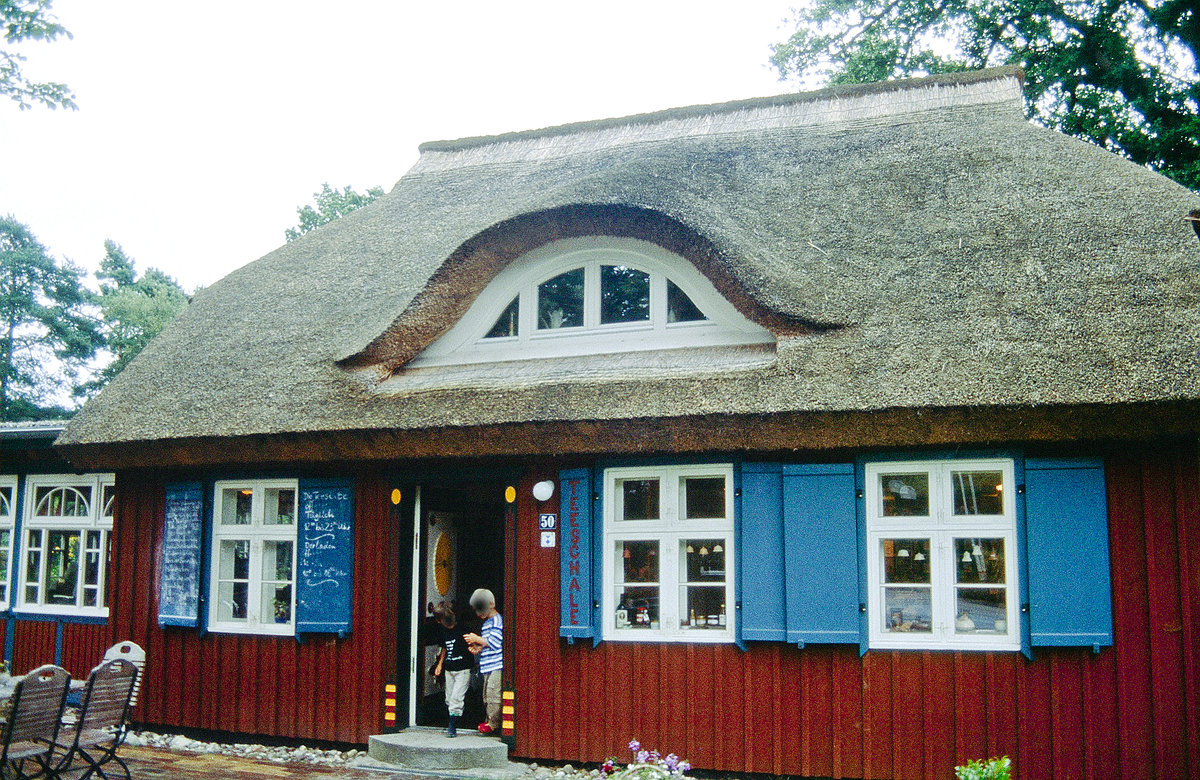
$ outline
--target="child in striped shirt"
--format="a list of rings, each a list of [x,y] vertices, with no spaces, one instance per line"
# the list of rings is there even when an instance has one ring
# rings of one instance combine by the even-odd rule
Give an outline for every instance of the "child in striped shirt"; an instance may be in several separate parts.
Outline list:
[[[477,728],[481,734],[490,734],[499,731],[501,723],[501,692],[503,633],[503,619],[496,609],[494,595],[490,590],[479,588],[470,596],[470,604],[483,623],[480,634],[468,633],[464,635],[470,652],[479,656],[480,673],[484,680],[483,696],[488,719]]]

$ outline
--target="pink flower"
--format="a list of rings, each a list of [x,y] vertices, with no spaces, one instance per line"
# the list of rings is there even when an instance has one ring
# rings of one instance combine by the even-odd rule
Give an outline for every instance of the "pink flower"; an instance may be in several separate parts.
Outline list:
[[[649,751],[643,750],[639,750],[636,755],[636,763],[646,763],[650,756]]]
[[[641,748],[641,744],[636,738],[630,741],[628,746],[629,750],[636,752]]]

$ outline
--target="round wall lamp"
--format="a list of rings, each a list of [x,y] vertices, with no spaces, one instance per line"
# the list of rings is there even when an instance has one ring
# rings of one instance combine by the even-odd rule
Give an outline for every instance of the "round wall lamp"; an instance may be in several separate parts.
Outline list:
[[[542,502],[549,500],[553,496],[554,490],[554,482],[550,480],[545,480],[537,483],[533,486],[532,491],[533,496],[537,501]]]

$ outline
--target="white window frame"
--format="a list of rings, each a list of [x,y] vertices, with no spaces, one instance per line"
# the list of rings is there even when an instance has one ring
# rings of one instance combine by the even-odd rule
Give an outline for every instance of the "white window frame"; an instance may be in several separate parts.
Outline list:
[[[1011,458],[874,462],[864,465],[867,553],[869,641],[870,649],[1020,650],[1019,590],[1019,551],[1017,543],[1015,465]],[[963,633],[956,630],[956,563],[955,540],[969,538],[1002,539],[1004,544],[1005,634],[990,632]],[[930,633],[885,630],[884,539],[929,539],[930,588],[932,593],[932,625]],[[1003,515],[954,515],[952,473],[958,471],[997,471],[1002,471]],[[883,515],[880,474],[927,473],[929,480],[929,517],[892,517]]]
[[[604,519],[602,580],[602,638],[609,641],[652,642],[729,643],[735,642],[734,591],[734,563],[736,559],[734,527],[734,485],[732,464],[608,468],[604,472]],[[726,609],[724,626],[695,629],[682,625],[682,613],[679,551],[687,539],[716,538],[724,544]],[[616,562],[616,545],[619,541],[652,540],[659,541],[659,628],[619,628],[615,617],[619,603]],[[718,477],[725,479],[725,517],[718,519],[689,519],[685,517],[685,478]],[[617,486],[621,480],[659,479],[660,518],[655,520],[621,520],[622,502]]]
[[[13,602],[18,610],[23,612],[92,617],[107,617],[109,613],[107,601],[107,582],[109,575],[113,521],[111,499],[116,491],[114,474],[86,474],[82,475],[31,475],[26,478],[25,485],[22,528],[19,536],[13,535],[14,544],[20,549],[17,583],[17,597]],[[45,580],[48,557],[46,550],[50,532],[79,532],[78,571],[75,586],[75,604],[46,603]],[[86,516],[56,516],[46,517],[37,515],[39,488],[74,488],[89,487],[90,495]],[[85,582],[88,554],[99,555],[96,582]],[[29,581],[29,556],[32,551],[38,554],[36,581]],[[83,606],[85,590],[95,590],[99,606]],[[99,533],[98,548],[88,547],[88,533]],[[39,545],[29,544],[32,533],[38,534]],[[30,589],[36,589],[36,598],[30,599]]]
[[[775,339],[769,331],[747,319],[714,288],[711,282],[685,259],[654,244],[637,239],[595,236],[554,241],[517,259],[495,277],[458,323],[408,364],[410,368],[443,365],[453,365],[708,346],[774,344]],[[600,267],[604,265],[624,266],[642,271],[650,275],[650,319],[646,321],[600,324]],[[580,267],[585,271],[584,324],[580,327],[537,329],[536,325],[538,287],[544,282]],[[703,321],[667,322],[667,281],[673,282],[706,317]],[[519,300],[518,335],[490,338],[486,335],[515,298]]]
[[[214,487],[211,544],[209,561],[208,630],[217,633],[290,636],[295,633],[296,621],[298,546],[298,508],[299,496],[298,481],[294,479],[249,479],[216,481]],[[273,614],[265,621],[261,612],[261,593],[264,582],[262,569],[263,543],[272,541],[287,541],[292,543],[290,620],[276,623]],[[219,612],[220,552],[221,542],[227,540],[247,540],[249,544],[247,614],[245,619],[221,620]],[[250,524],[222,524],[224,493],[228,489],[248,489],[252,491]],[[292,490],[294,495],[292,522],[288,524],[265,524],[265,492],[272,489]]]
[[[8,545],[0,545],[0,559],[3,563],[5,575],[0,583],[0,610],[9,609],[11,602],[11,589],[13,581],[13,550],[16,539],[16,528],[18,489],[18,480],[16,476],[5,475],[0,477],[0,490],[8,490],[8,502],[6,508],[0,501],[0,533],[8,532]]]

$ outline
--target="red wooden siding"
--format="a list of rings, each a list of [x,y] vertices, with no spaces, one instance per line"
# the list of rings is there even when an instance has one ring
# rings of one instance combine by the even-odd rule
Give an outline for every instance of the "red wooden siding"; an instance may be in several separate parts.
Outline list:
[[[13,671],[18,674],[23,674],[40,665],[54,662],[56,655],[56,644],[57,626],[54,622],[44,621],[27,621],[17,620],[14,625]]]
[[[329,635],[306,636],[303,642],[285,638],[199,633],[194,629],[159,628],[156,623],[165,482],[122,474],[117,478],[121,499],[115,520],[111,623],[111,637],[136,641],[147,650],[146,674],[136,717],[139,722],[288,737],[360,743],[382,730],[383,685],[394,674],[396,653],[396,567],[398,536],[390,521],[386,485],[373,477],[359,478],[356,495],[353,630],[345,640]]]
[[[872,651],[860,659],[856,646],[811,646],[803,650],[779,643],[753,643],[745,654],[733,646],[567,643],[558,637],[558,549],[540,548],[536,513],[557,508],[521,503],[518,519],[516,598],[507,616],[517,661],[517,756],[567,761],[626,759],[629,739],[686,756],[695,766],[726,771],[870,778],[950,778],[953,765],[975,758],[1008,754],[1021,778],[1200,777],[1200,711],[1196,695],[1200,658],[1200,492],[1196,444],[1144,452],[1126,452],[1106,459],[1116,645],[1094,655],[1090,649],[1043,648],[1032,663],[1017,653]],[[555,478],[549,470],[532,478]]]

